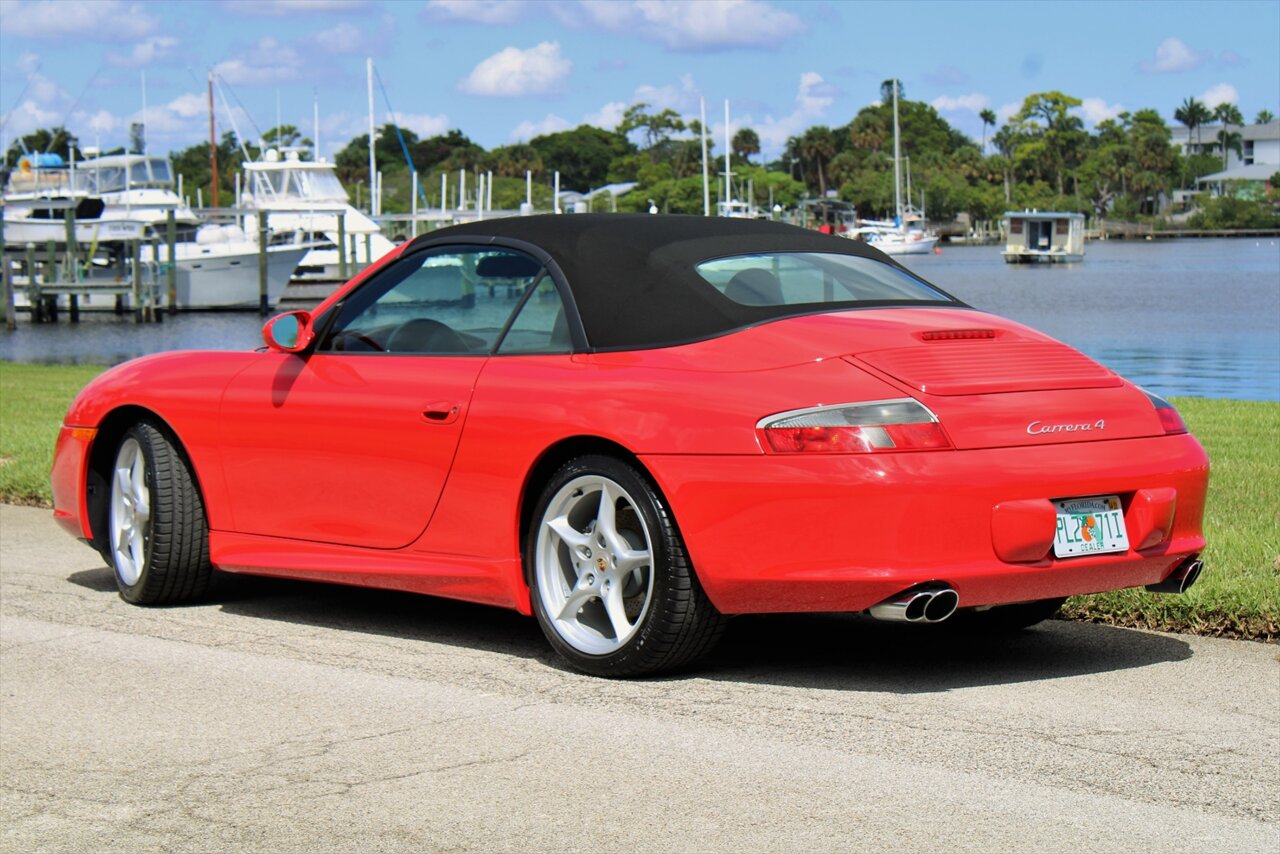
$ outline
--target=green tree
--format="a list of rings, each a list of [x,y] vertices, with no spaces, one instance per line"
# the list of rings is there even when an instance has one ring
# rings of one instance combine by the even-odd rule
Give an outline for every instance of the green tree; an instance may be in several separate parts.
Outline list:
[[[5,153],[4,164],[10,167],[15,166],[24,154],[54,153],[60,156],[67,163],[70,159],[70,150],[73,145],[78,153],[79,147],[78,138],[64,127],[60,125],[50,129],[40,128],[20,137],[13,142]]]
[[[982,123],[983,131],[981,150],[985,152],[986,146],[986,131],[988,126],[994,128],[998,121],[996,113],[988,107],[979,112],[979,117]]]
[[[1196,143],[1198,148],[1200,144],[1199,128],[1214,116],[1206,105],[1194,97],[1189,97],[1183,100],[1182,105],[1175,110],[1174,118],[1188,128],[1188,143],[1192,133],[1196,133]]]
[[[753,129],[745,127],[738,130],[732,138],[731,144],[734,155],[749,163],[751,155],[760,153],[760,142],[758,134]]]
[[[1225,125],[1243,125],[1244,121],[1243,114],[1235,104],[1225,102],[1216,106],[1213,111],[1213,118],[1221,122]]]
[[[829,126],[817,125],[806,130],[800,139],[799,150],[801,158],[812,166],[813,171],[817,177],[819,195],[824,196],[828,187],[824,170],[826,165],[837,152],[835,136]]]
[[[1020,110],[1012,119],[1018,130],[1028,138],[1018,149],[1017,158],[1046,177],[1052,176],[1055,180],[1059,197],[1065,194],[1065,177],[1081,160],[1087,138],[1081,119],[1069,111],[1082,105],[1082,100],[1056,91],[1028,95]]]
[[[1275,120],[1275,114],[1267,109],[1261,109],[1254,118],[1254,124],[1267,124]]]
[[[686,130],[686,125],[677,112],[668,107],[657,113],[648,112],[650,105],[643,102],[632,105],[627,109],[617,129],[617,133],[628,136],[634,132],[639,132],[644,140],[643,150],[649,152],[653,161],[657,162],[662,156],[665,143],[675,134]]]
[[[584,124],[574,129],[535,137],[528,144],[540,154],[546,168],[560,170],[562,187],[584,193],[608,182],[610,166],[616,159],[635,153],[635,147],[621,134]]]
[[[541,173],[544,167],[544,162],[539,151],[530,144],[515,144],[493,149],[485,157],[482,165],[491,170],[498,176],[509,177],[524,177],[526,172]]]

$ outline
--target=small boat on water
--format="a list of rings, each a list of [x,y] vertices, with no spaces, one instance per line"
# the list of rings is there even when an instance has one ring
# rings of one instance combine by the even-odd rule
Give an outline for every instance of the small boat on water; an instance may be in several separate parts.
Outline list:
[[[895,195],[895,217],[893,221],[863,221],[846,236],[864,240],[887,255],[933,254],[938,240],[937,234],[926,229],[926,222],[923,211],[904,204],[902,194],[902,159],[900,141],[898,101],[898,84],[895,79],[893,86],[894,191]]]
[[[1069,263],[1082,261],[1084,256],[1084,215],[1079,213],[1044,211],[1010,212],[1004,213],[1007,235],[1006,249],[1001,253],[1006,263]]]

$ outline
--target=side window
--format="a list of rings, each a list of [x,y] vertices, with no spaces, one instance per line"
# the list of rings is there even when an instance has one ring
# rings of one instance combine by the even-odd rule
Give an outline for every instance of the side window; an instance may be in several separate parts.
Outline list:
[[[490,353],[524,291],[543,276],[542,265],[532,257],[513,250],[475,247],[452,247],[413,254],[394,263],[348,298],[319,349],[332,352],[382,352],[403,354],[482,355]]]
[[[544,277],[519,311],[498,349],[498,354],[560,354],[572,352],[572,343],[561,296],[550,278]]]

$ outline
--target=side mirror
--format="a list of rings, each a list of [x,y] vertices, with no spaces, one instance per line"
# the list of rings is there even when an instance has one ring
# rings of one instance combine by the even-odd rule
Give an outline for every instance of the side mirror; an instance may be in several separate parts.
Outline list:
[[[263,339],[267,346],[273,350],[291,353],[299,353],[307,349],[314,339],[314,331],[312,327],[310,314],[305,311],[292,311],[273,318],[264,325],[263,332]]]

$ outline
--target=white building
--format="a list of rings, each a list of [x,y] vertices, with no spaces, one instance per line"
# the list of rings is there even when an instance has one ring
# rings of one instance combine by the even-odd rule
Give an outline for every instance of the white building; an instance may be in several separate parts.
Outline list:
[[[1225,169],[1199,178],[1198,183],[1205,185],[1235,180],[1254,181],[1266,181],[1280,169],[1280,119],[1266,124],[1230,126],[1231,131],[1241,135],[1241,153],[1228,149]],[[1217,154],[1220,158],[1222,151],[1218,136],[1223,127],[1219,124],[1201,126],[1193,130],[1180,125],[1172,128],[1172,143],[1180,148],[1184,156],[1196,153]]]

